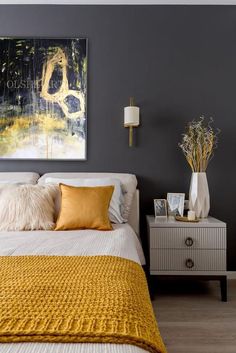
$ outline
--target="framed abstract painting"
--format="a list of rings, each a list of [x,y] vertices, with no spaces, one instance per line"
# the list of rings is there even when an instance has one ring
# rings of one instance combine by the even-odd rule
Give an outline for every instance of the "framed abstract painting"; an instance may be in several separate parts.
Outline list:
[[[87,125],[87,39],[81,38],[7,38],[0,38],[0,159],[42,159],[53,160],[57,159],[86,160]]]

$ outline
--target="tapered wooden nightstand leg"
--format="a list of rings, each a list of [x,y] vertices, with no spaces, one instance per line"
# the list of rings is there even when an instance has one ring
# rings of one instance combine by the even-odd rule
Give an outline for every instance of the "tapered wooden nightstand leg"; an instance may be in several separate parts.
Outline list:
[[[220,280],[221,292],[221,299],[223,302],[227,302],[227,276],[223,276]]]

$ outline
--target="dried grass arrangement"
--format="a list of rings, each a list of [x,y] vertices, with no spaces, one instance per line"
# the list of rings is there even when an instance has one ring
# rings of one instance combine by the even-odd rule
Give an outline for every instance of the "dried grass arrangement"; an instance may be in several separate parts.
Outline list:
[[[213,121],[211,117],[207,123],[206,119],[202,116],[196,121],[191,121],[188,125],[185,132],[182,136],[182,141],[179,145],[185,157],[193,172],[206,172],[208,165],[214,154],[214,150],[217,148],[218,142],[219,129],[213,129],[212,125]]]

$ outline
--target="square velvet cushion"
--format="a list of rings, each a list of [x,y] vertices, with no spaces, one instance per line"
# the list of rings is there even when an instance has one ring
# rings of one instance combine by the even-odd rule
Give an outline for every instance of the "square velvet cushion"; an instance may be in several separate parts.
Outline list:
[[[108,211],[111,198],[114,190],[114,186],[94,187],[76,187],[63,184],[59,184],[61,195],[61,209],[57,221],[55,230],[89,229],[106,230],[111,230],[112,228],[109,218]]]

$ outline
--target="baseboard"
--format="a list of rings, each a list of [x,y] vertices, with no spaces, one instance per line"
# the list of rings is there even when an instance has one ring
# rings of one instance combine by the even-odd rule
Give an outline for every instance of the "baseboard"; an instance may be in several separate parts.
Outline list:
[[[227,279],[236,279],[236,271],[227,271]]]

